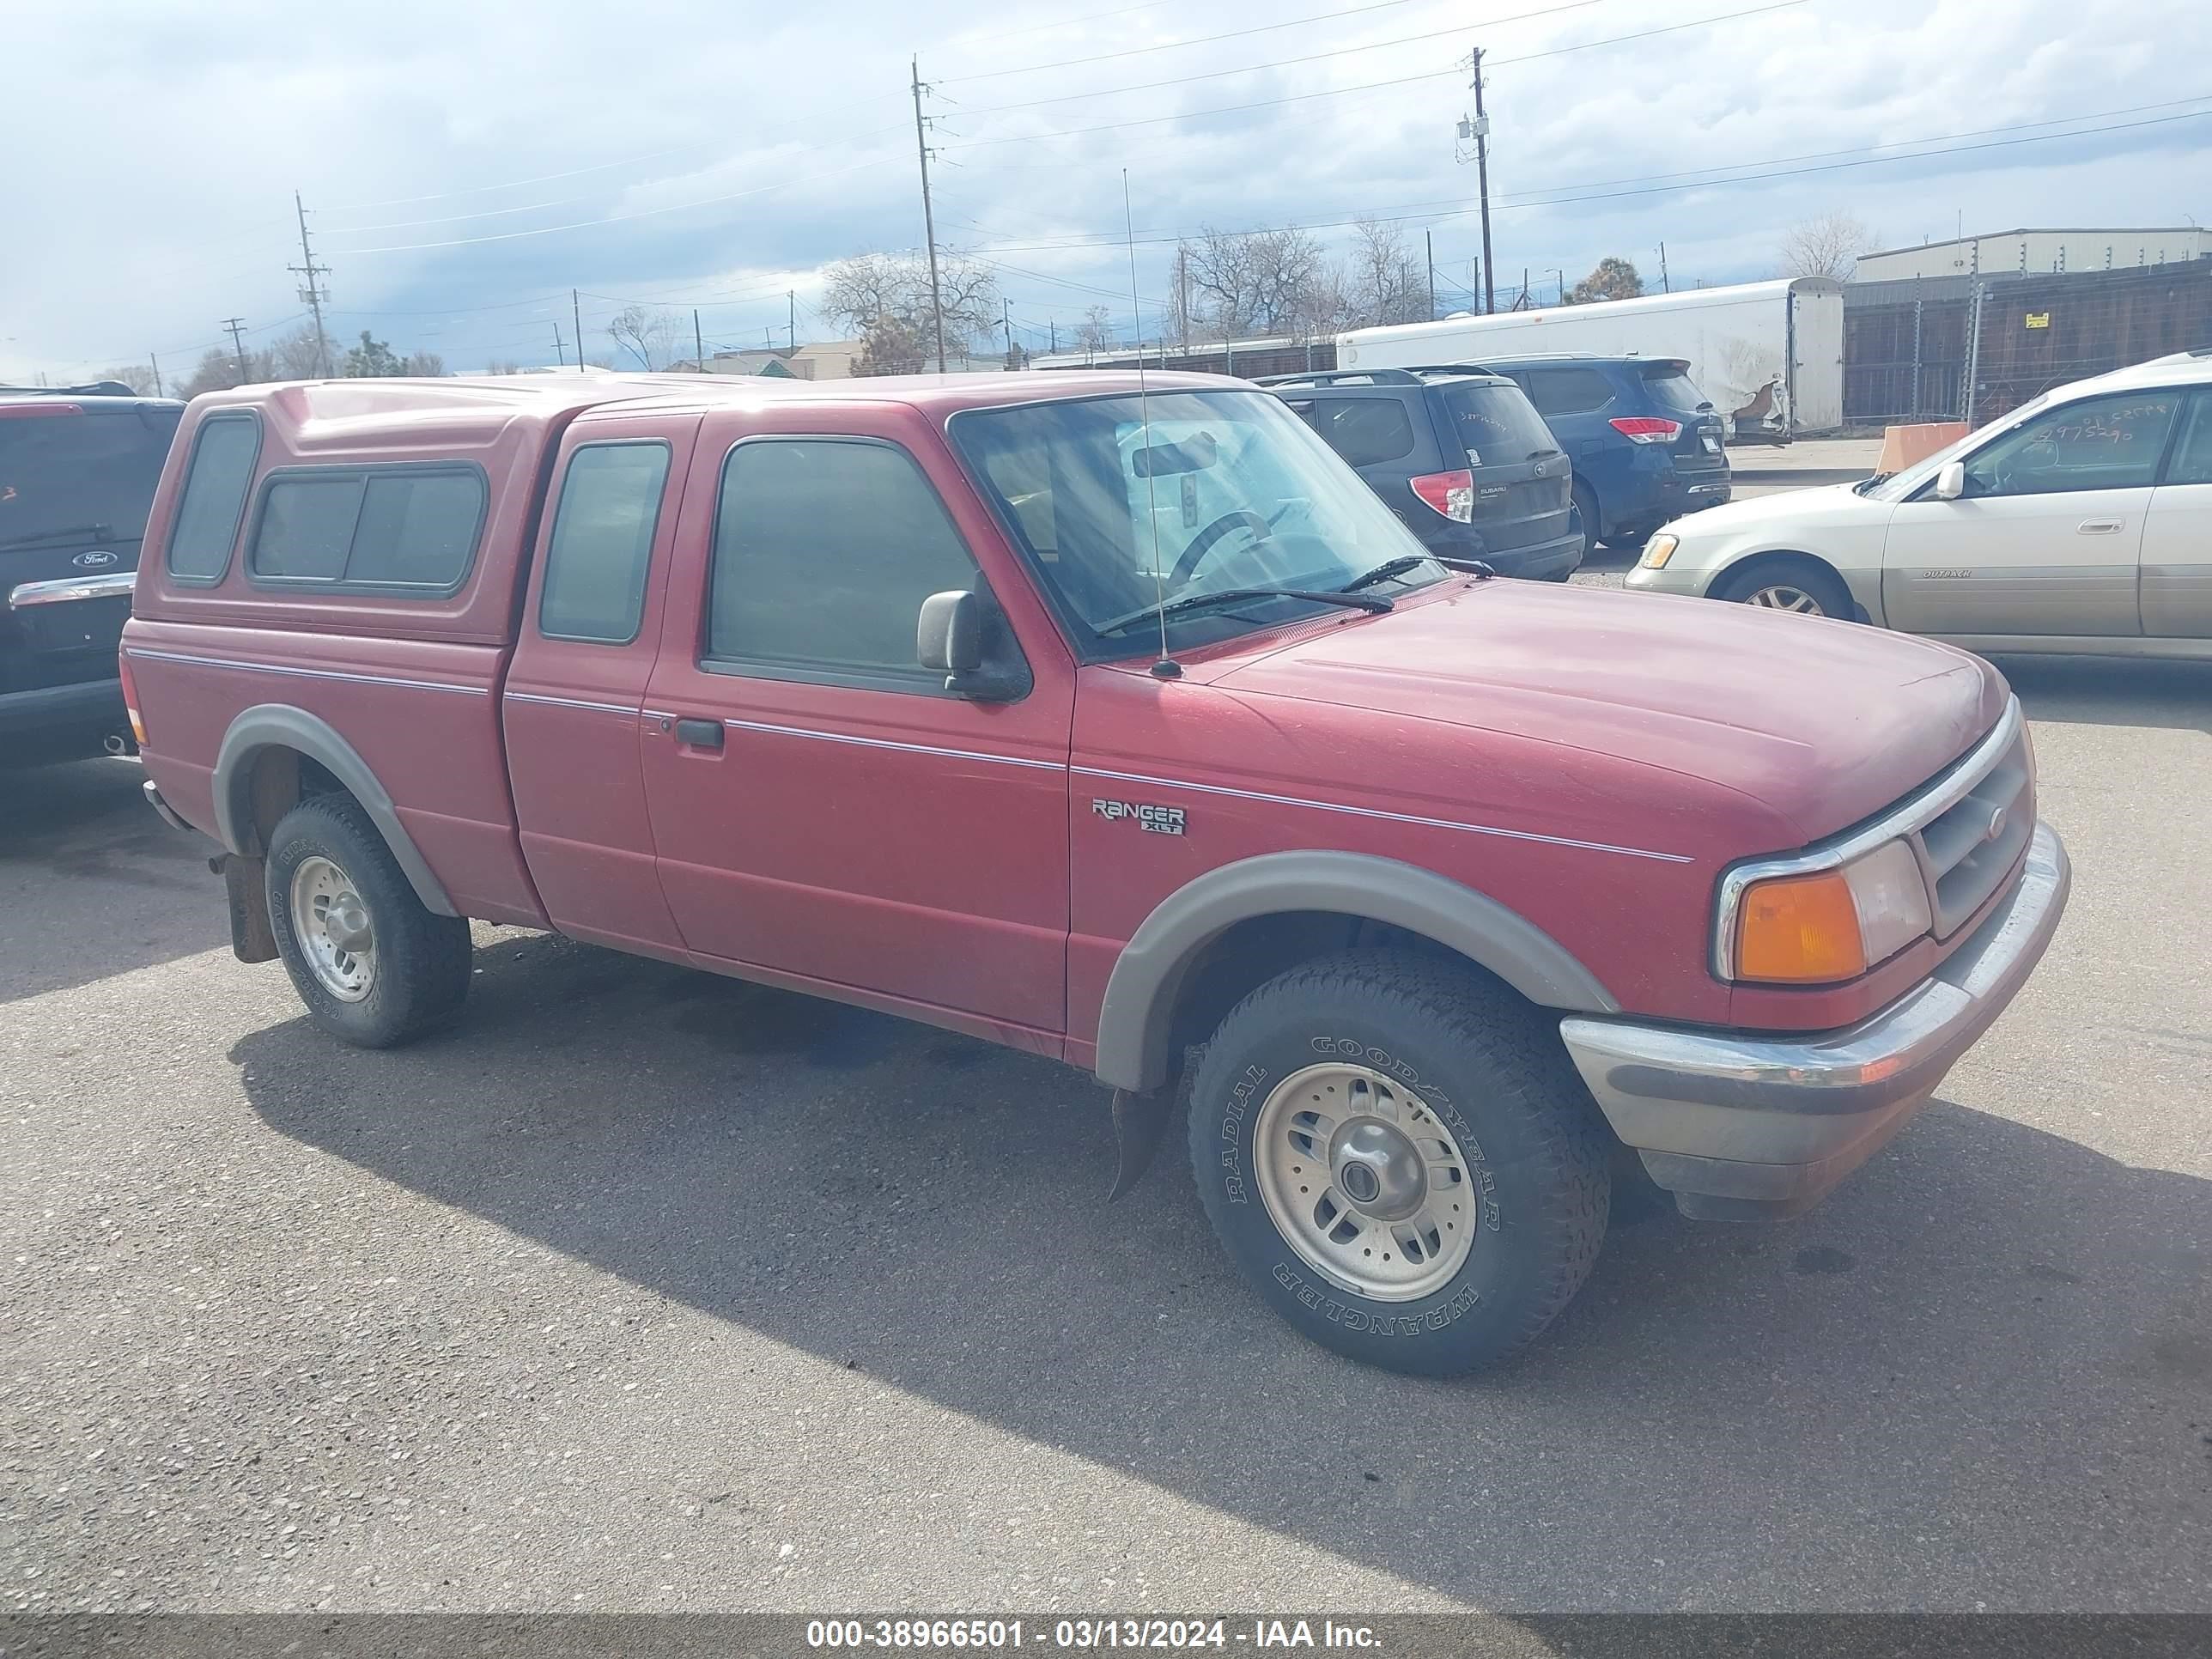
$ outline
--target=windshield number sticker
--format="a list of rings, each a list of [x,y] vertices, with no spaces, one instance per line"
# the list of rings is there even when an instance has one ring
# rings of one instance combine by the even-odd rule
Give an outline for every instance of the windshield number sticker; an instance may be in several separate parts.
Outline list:
[[[1186,831],[1186,812],[1182,807],[1095,798],[1091,805],[1094,814],[1109,821],[1133,819],[1141,830],[1152,833],[1182,836]]]

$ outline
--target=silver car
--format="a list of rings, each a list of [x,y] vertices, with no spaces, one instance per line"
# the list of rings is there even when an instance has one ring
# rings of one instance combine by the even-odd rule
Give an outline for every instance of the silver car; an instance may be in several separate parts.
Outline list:
[[[1983,653],[2034,651],[2212,658],[2212,348],[2171,356],[2056,389],[1892,477],[1733,502],[1670,524],[1651,537],[1626,585],[1632,589],[1739,601],[1808,614],[1841,617],[1941,638]]]

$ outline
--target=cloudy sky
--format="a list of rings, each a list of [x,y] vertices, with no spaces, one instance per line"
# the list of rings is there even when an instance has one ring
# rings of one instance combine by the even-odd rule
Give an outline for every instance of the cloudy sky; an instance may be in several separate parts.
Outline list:
[[[1127,169],[1148,328],[1178,232],[1301,223],[1332,242],[1363,211],[1432,233],[1440,297],[1461,301],[1480,246],[1474,168],[1455,161],[1453,126],[1472,96],[1455,63],[1475,44],[1488,51],[1497,267],[1504,284],[1550,289],[1619,252],[1655,277],[1662,240],[1675,286],[1771,275],[1784,228],[1830,209],[1858,216],[1884,246],[2014,225],[2173,225],[2212,211],[2212,7],[2190,0],[1039,0],[763,3],[746,0],[9,0],[4,110],[9,233],[0,250],[0,379],[82,374],[157,353],[184,369],[234,314],[265,339],[298,318],[296,188],[335,298],[331,331],[440,352],[453,368],[551,362],[580,289],[587,351],[610,354],[604,323],[629,300],[700,312],[709,347],[781,339],[795,289],[800,338],[826,333],[807,310],[827,260],[922,242],[908,59],[918,52],[933,131],[939,240],[993,262],[1020,340],[1039,349],[1099,302],[1130,310],[1121,189]]]

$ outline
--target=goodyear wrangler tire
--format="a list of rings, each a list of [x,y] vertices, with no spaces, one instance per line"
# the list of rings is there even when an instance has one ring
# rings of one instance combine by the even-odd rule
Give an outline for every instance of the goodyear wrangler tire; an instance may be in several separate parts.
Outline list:
[[[1495,1364],[1520,1350],[1558,1316],[1588,1275],[1603,1240],[1609,1202],[1609,1134],[1547,1021],[1503,988],[1469,969],[1406,954],[1363,951],[1305,963],[1258,988],[1229,1014],[1212,1040],[1193,1085],[1188,1130],[1195,1176],[1209,1218],[1231,1255],[1264,1298],[1305,1336],[1353,1358],[1402,1372],[1448,1376]]]
[[[310,796],[285,814],[270,836],[265,864],[268,906],[278,953],[313,1023],[340,1041],[367,1048],[398,1046],[453,1023],[463,1007],[471,975],[471,941],[466,919],[435,915],[422,903],[366,811],[349,795]]]

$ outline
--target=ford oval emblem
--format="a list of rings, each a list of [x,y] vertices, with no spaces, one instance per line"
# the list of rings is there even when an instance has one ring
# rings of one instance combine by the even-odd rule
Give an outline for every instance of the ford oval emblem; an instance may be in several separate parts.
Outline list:
[[[112,551],[95,550],[81,553],[72,557],[71,563],[77,568],[89,570],[105,568],[118,562],[118,556]]]

